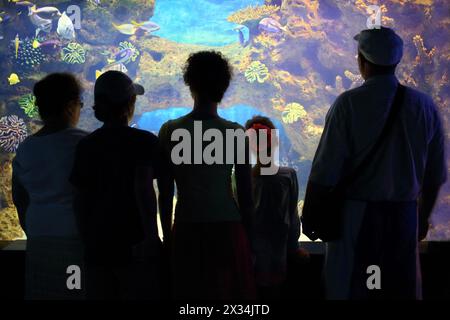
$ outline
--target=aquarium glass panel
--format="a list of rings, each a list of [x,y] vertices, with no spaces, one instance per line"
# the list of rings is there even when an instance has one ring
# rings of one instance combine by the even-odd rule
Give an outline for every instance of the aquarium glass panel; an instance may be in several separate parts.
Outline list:
[[[361,85],[363,81],[359,73],[356,58],[357,49],[353,36],[377,19],[373,11],[378,6],[380,23],[395,29],[404,38],[404,57],[396,73],[401,82],[431,95],[440,110],[446,130],[450,133],[449,79],[450,47],[449,22],[450,2],[446,0],[400,1],[354,0],[156,0],[22,1],[0,0],[0,239],[18,239],[24,236],[19,226],[11,195],[11,162],[18,144],[41,127],[32,89],[35,82],[50,72],[63,71],[75,73],[84,86],[84,105],[79,126],[89,132],[100,126],[93,114],[93,86],[97,77],[108,70],[121,70],[144,86],[147,93],[138,99],[132,126],[157,133],[163,122],[187,114],[193,105],[191,96],[182,79],[183,66],[190,53],[202,50],[218,50],[228,58],[234,69],[234,78],[220,106],[220,116],[243,124],[255,114],[269,116],[280,130],[280,165],[293,167],[297,172],[300,188],[298,205],[300,210],[312,160],[323,129],[325,116],[335,98],[344,91]],[[429,240],[450,240],[450,184],[446,184],[434,213]]]

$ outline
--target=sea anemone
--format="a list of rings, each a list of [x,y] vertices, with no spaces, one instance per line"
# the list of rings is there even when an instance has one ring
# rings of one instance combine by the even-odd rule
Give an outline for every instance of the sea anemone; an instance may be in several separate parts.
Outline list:
[[[125,64],[129,63],[130,61],[134,62],[140,54],[139,50],[137,49],[133,43],[126,41],[124,41],[119,43],[119,49],[122,50],[127,49],[131,49],[133,50],[133,54],[130,58],[129,60],[125,61],[124,65]]]
[[[16,56],[15,47],[13,43],[12,48],[12,58],[14,62],[23,67],[28,68],[33,68],[38,65],[44,61],[44,56],[42,52],[41,48],[34,48],[32,44],[33,44],[33,40],[29,39],[30,38],[26,38],[20,42],[18,48]]]
[[[307,117],[307,113],[302,105],[298,103],[294,102],[293,103],[289,103],[284,109],[282,113],[282,119],[284,123],[286,123],[290,124],[295,122],[299,120],[299,119],[303,119]]]
[[[26,138],[27,134],[27,128],[25,122],[19,118],[15,114],[10,116],[0,118],[0,146],[7,152],[14,153],[21,142]]]
[[[80,64],[84,63],[86,59],[85,58],[86,52],[82,45],[79,44],[75,42],[72,42],[62,49],[61,54],[61,60],[67,63],[72,64]]]
[[[23,109],[26,115],[31,118],[36,118],[38,115],[38,109],[35,103],[36,99],[34,95],[32,94],[26,94],[22,96],[21,96],[18,101],[19,106]]]
[[[252,83],[256,81],[256,79],[259,83],[263,83],[268,79],[269,75],[269,74],[267,66],[259,61],[253,61],[248,67],[245,72],[245,76],[248,82]]]

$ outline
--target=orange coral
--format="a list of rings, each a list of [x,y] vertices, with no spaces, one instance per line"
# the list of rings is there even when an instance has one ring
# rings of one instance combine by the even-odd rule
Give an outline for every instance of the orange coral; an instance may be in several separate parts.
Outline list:
[[[265,33],[260,33],[254,40],[255,44],[259,44],[263,47],[269,49],[270,49],[278,45],[279,43],[279,41],[273,36],[269,34]]]
[[[428,49],[424,46],[423,38],[419,35],[415,35],[413,38],[413,42],[417,50],[416,62],[417,64],[421,62],[426,63],[432,63],[432,60],[436,52],[436,47],[434,47],[430,50],[426,50]]]
[[[318,40],[326,38],[326,34],[322,31],[323,22],[318,13],[319,3],[317,0],[293,0],[286,3],[286,8],[291,7],[291,10],[296,8],[300,8],[304,9],[306,14],[302,17],[297,15],[292,15],[288,17],[287,21],[288,33],[291,37],[295,38],[318,39]]]
[[[230,15],[227,19],[230,22],[244,25],[250,21],[259,20],[276,12],[280,9],[278,6],[272,5],[263,5],[261,6],[249,6],[234,13]]]

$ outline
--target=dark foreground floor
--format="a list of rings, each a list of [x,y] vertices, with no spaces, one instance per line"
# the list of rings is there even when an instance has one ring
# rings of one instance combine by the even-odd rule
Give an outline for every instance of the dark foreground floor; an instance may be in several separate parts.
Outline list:
[[[423,245],[421,251],[421,257],[423,284],[423,295],[425,300],[442,299],[450,299],[450,242],[430,242]],[[285,289],[285,299],[293,300],[314,299],[323,299],[323,292],[321,282],[321,277],[323,258],[323,243],[307,243],[304,245],[311,253],[311,257],[309,263],[299,265],[290,268],[288,282]],[[25,260],[24,243],[19,243],[13,244],[4,242],[0,242],[0,301],[5,300],[19,300],[23,299],[24,276],[24,262]]]

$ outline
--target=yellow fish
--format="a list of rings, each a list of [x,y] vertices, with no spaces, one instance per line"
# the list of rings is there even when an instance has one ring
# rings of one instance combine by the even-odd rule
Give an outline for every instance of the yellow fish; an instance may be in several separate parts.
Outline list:
[[[127,35],[134,35],[136,32],[138,28],[139,27],[132,24],[127,24],[117,25],[114,23],[112,23],[113,27],[121,33]]]
[[[41,46],[40,45],[40,44],[38,40],[36,39],[35,38],[32,44],[32,46],[35,50],[36,49]]]
[[[8,78],[9,85],[12,85],[10,86],[20,83],[20,81],[19,76],[15,73],[11,73],[11,74]]]
[[[16,36],[14,40],[13,40],[15,48],[15,56],[16,60],[18,58],[18,54],[19,46],[21,42],[19,38],[19,36],[17,33]]]
[[[95,75],[96,79],[97,79],[104,73],[102,71],[98,70],[96,70]]]

